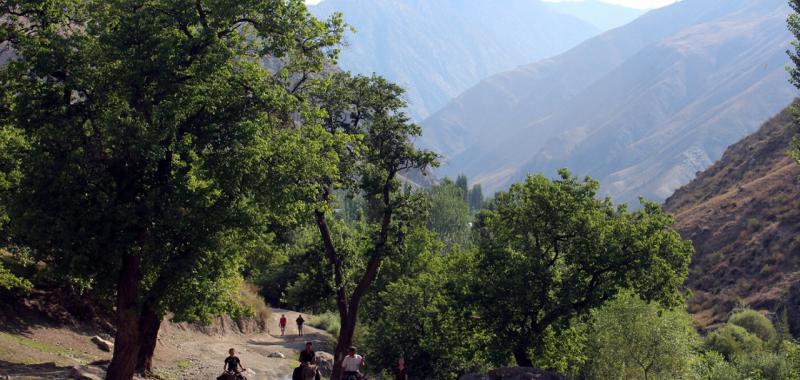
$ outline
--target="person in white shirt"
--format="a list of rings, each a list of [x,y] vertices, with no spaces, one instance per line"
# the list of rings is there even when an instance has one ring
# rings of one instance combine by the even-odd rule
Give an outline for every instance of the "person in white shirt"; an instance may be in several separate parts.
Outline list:
[[[357,379],[361,377],[359,372],[360,368],[364,366],[365,362],[364,358],[356,353],[356,347],[350,347],[348,351],[348,355],[343,359],[342,366],[342,374],[341,378],[344,380],[355,378]]]

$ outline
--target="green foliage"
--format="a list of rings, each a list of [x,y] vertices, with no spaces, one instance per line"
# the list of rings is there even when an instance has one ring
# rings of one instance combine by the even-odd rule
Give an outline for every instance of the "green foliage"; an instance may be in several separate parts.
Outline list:
[[[137,313],[153,309],[161,316],[173,311],[176,320],[203,321],[215,313],[243,313],[237,294],[247,245],[275,225],[291,225],[315,206],[312,200],[320,188],[306,174],[327,172],[338,163],[326,148],[339,142],[314,121],[320,111],[306,102],[304,83],[334,58],[344,27],[339,14],[324,23],[311,16],[302,0],[190,1],[9,0],[1,3],[0,38],[9,43],[16,57],[0,69],[0,125],[16,127],[28,145],[21,155],[19,188],[7,202],[14,238],[33,249],[37,257],[68,281],[83,284],[110,297],[116,292],[119,332],[135,326]],[[122,343],[115,354],[135,355],[138,347]],[[311,120],[303,129],[294,128],[299,116]],[[120,376],[115,356],[109,376]],[[263,66],[267,60],[278,63],[272,72]]]
[[[457,177],[455,184],[460,190],[462,198],[465,203],[469,203],[469,193],[468,180],[466,176],[462,174]]]
[[[689,377],[695,348],[700,342],[689,314],[680,309],[667,310],[654,303],[648,303],[635,296],[623,293],[618,298],[592,313],[593,319],[591,325],[589,352],[590,362],[587,371],[591,378],[602,379],[620,378],[629,379],[677,379]]]
[[[734,312],[729,318],[728,323],[741,327],[760,338],[764,343],[769,343],[776,339],[777,333],[775,328],[770,320],[760,312],[750,309],[743,309]]]
[[[452,182],[446,179],[442,183],[432,187],[428,193],[428,198],[430,202],[430,216],[428,220],[428,228],[438,233],[439,237],[446,246],[451,247],[457,245],[464,247],[467,246],[470,236],[470,225],[472,218],[468,204],[463,201],[463,196],[462,189]]]
[[[9,239],[9,232],[7,228],[9,220],[9,216],[7,210],[9,206],[8,202],[12,199],[11,195],[18,185],[22,174],[20,157],[28,145],[21,130],[8,126],[0,124],[0,246],[3,246]]]
[[[431,251],[416,260],[423,269],[415,275],[402,278],[388,285],[378,296],[383,300],[382,307],[376,312],[371,314],[370,333],[366,338],[365,347],[371,362],[376,363],[379,368],[392,368],[398,357],[404,357],[409,364],[409,377],[416,378],[456,379],[459,374],[486,370],[489,362],[484,347],[491,333],[480,329],[467,301],[469,295],[467,291],[469,281],[468,268],[472,267],[473,253],[456,249],[443,256]]]
[[[790,74],[790,82],[796,87],[800,88],[800,40],[800,13],[800,0],[789,0],[789,4],[793,12],[788,16],[787,23],[789,31],[793,34],[794,39],[791,43],[791,48],[786,51],[792,61],[792,65],[786,68]],[[800,138],[795,137],[792,141],[792,156],[800,163]]]
[[[19,291],[26,292],[31,290],[32,286],[30,281],[14,274],[8,269],[3,266],[2,261],[0,261],[0,290],[15,291]]]
[[[693,365],[692,370],[694,374],[694,379],[701,380],[729,380],[742,379],[743,377],[737,368],[731,363],[725,360],[723,356],[717,352],[713,351],[709,351],[700,354],[696,359]]]
[[[729,324],[725,324],[708,335],[705,343],[707,348],[723,355],[726,359],[731,360],[737,357],[761,351],[764,349],[764,342],[755,335],[749,332],[745,328],[735,325]]]
[[[525,182],[513,185],[508,193],[499,193],[493,203],[494,210],[482,212],[477,229],[479,253],[476,261],[472,293],[485,328],[494,333],[492,348],[501,357],[513,354],[518,364],[530,364],[529,350],[533,349],[538,357],[543,345],[544,332],[551,327],[555,334],[567,327],[574,317],[583,315],[613,298],[623,289],[632,289],[644,299],[659,301],[666,305],[683,304],[680,287],[688,272],[688,263],[693,250],[690,242],[684,240],[671,228],[672,218],[662,212],[657,205],[645,202],[642,209],[631,213],[624,205],[615,209],[610,200],[596,200],[598,185],[594,180],[579,181],[563,170],[559,180],[551,180],[541,175],[528,177]]]
[[[469,202],[471,210],[479,210],[483,208],[484,200],[484,196],[482,190],[481,184],[475,184],[472,188],[469,193]]]
[[[311,326],[325,331],[334,336],[338,336],[340,328],[340,320],[338,314],[331,312],[324,312],[326,313],[319,314],[310,319],[307,323]]]
[[[792,48],[787,52],[793,62],[793,66],[789,67],[788,70],[791,76],[791,81],[796,87],[800,87],[800,42],[797,41],[800,40],[800,0],[789,0],[789,4],[793,11],[788,17],[787,23],[789,31],[792,33],[795,39],[791,44]]]

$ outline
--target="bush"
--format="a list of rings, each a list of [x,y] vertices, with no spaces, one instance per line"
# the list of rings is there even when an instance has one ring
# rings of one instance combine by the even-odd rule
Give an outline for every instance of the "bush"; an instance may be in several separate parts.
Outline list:
[[[262,320],[267,320],[271,314],[271,311],[265,301],[260,294],[260,289],[254,285],[245,283],[241,285],[240,294],[240,304],[247,309],[248,313]]]
[[[339,335],[340,326],[340,322],[339,315],[333,312],[326,312],[309,319],[310,319],[307,323],[311,326],[325,331],[335,337]]]
[[[772,342],[777,336],[776,330],[771,321],[757,311],[750,309],[745,309],[736,312],[730,316],[728,323],[739,326],[745,329],[749,332],[759,337],[764,343]]]
[[[728,380],[739,379],[743,377],[737,368],[726,360],[721,354],[713,351],[709,351],[698,356],[696,361],[693,366],[694,378],[700,380]]]
[[[726,359],[730,360],[735,357],[754,353],[763,350],[763,341],[757,336],[749,332],[743,327],[727,323],[707,336],[706,341],[706,347],[723,355]]]
[[[625,294],[592,313],[588,355],[589,359],[588,370],[589,378],[604,379],[616,378],[637,379],[678,379],[688,376],[693,358],[693,352],[699,340],[689,315],[683,309],[667,310],[654,303],[648,303],[634,295]]]
[[[750,379],[777,380],[794,380],[798,379],[798,375],[793,365],[786,356],[780,353],[764,352],[759,352],[736,358],[735,363],[740,373],[744,374]]]

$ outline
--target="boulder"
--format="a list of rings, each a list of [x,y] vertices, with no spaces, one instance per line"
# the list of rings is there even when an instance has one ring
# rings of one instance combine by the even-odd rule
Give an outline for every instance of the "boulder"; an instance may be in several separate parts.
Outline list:
[[[326,378],[331,376],[333,370],[334,358],[332,354],[326,352],[318,351],[315,357],[316,365],[322,377]]]
[[[103,380],[105,377],[105,371],[102,369],[97,367],[81,366],[73,366],[70,372],[70,379],[79,380]]]
[[[286,357],[283,353],[279,352],[273,352],[267,355],[270,358],[276,358],[285,359]]]
[[[487,375],[477,374],[469,374],[461,376],[458,380],[567,380],[567,378],[554,372],[546,371],[532,368],[522,367],[511,367],[507,368],[502,368],[491,370]]]
[[[91,341],[97,345],[97,347],[104,351],[108,352],[112,352],[113,350],[114,345],[111,341],[104,339],[99,336],[92,336]]]

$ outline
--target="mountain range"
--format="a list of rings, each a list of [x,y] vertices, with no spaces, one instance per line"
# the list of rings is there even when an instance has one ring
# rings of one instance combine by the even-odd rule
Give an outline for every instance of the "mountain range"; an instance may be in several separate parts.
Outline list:
[[[590,24],[603,31],[615,28],[631,22],[645,12],[641,10],[608,3],[598,0],[585,0],[583,1],[570,1],[546,2],[547,6],[556,11],[562,13],[567,14],[585,21]]]
[[[553,173],[563,166],[580,175],[588,175],[601,180],[603,193],[623,202],[634,202],[640,196],[661,201],[719,158],[727,146],[756,130],[762,122],[782,109],[795,95],[784,68],[789,62],[785,52],[792,38],[784,24],[790,9],[785,0],[686,0],[644,14],[633,22],[590,39],[560,55],[487,78],[458,97],[422,123],[425,132],[420,144],[443,153],[446,162],[438,174],[449,176],[465,174],[489,191],[501,190],[531,172]]]
[[[344,70],[367,75],[377,73],[405,87],[410,105],[409,114],[418,121],[444,106],[451,99],[488,76],[560,53],[599,33],[599,29],[588,22],[569,14],[580,14],[581,5],[559,11],[555,5],[534,0],[404,0],[326,0],[309,8],[317,17],[326,17],[335,12],[343,12],[347,23],[355,28],[356,33],[349,33],[338,64]],[[584,6],[603,11],[596,19],[605,24],[622,14],[631,16],[628,8],[587,4]]]
[[[743,302],[757,309],[776,311],[784,307],[796,316],[794,328],[800,333],[800,255],[800,185],[798,181],[800,166],[788,153],[791,140],[797,133],[795,108],[786,109],[763,125],[758,131],[728,148],[720,160],[666,200],[665,209],[675,215],[677,228],[684,238],[691,239],[696,250],[687,284],[694,294],[690,302],[690,310],[702,325],[708,326],[725,321],[730,310]],[[794,289],[795,299],[789,302],[790,289]]]

